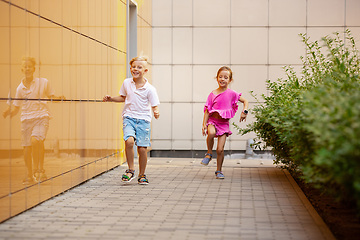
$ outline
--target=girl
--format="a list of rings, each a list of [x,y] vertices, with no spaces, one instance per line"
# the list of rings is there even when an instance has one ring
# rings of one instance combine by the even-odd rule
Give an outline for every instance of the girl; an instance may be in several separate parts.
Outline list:
[[[217,179],[223,179],[225,178],[222,172],[222,167],[224,159],[224,147],[227,136],[231,135],[232,133],[229,128],[229,120],[233,118],[238,108],[237,102],[239,101],[243,103],[243,109],[240,118],[240,122],[246,119],[248,112],[248,101],[240,95],[242,94],[229,89],[229,85],[232,81],[232,72],[230,68],[225,65],[218,70],[216,77],[219,87],[210,93],[204,108],[204,114],[202,132],[204,136],[207,134],[207,152],[201,162],[204,165],[208,165],[212,158],[212,151],[214,143],[214,138],[218,136],[218,141],[216,153],[217,153],[217,169],[215,173]]]

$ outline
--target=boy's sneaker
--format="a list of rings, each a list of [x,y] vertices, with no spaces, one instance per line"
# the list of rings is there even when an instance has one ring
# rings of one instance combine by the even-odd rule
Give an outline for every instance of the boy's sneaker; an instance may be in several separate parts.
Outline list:
[[[42,182],[46,180],[47,180],[47,175],[46,177],[45,170],[43,169],[41,170],[37,170],[34,174],[34,176],[37,182]]]
[[[126,173],[122,175],[122,181],[125,182],[130,182],[131,180],[135,178],[135,170],[132,170],[128,169],[124,172]],[[126,175],[129,173],[132,175],[130,176]]]
[[[138,184],[142,185],[146,185],[150,183],[149,182],[148,179],[147,179],[145,174],[144,174],[140,176],[139,176],[138,180]]]
[[[35,177],[31,176],[32,177],[26,177],[23,181],[22,183],[25,185],[30,185],[36,183],[36,181]]]

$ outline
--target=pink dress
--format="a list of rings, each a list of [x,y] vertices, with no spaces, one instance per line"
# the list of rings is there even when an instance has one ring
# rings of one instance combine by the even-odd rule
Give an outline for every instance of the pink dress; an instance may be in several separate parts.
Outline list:
[[[221,93],[216,95],[212,92],[208,95],[207,101],[204,108],[204,112],[207,110],[209,113],[209,119],[207,123],[207,127],[210,124],[215,126],[216,132],[216,136],[220,136],[224,134],[228,136],[232,134],[229,127],[229,119],[233,118],[238,109],[238,102],[242,94],[234,91],[230,89],[228,89]],[[220,115],[222,119],[215,118],[211,116],[215,111]]]

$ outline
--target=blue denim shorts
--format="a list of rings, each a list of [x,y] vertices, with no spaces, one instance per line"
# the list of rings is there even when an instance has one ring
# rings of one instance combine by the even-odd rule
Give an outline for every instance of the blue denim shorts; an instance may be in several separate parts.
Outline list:
[[[147,120],[133,118],[129,117],[124,117],[123,122],[123,129],[124,141],[125,141],[130,137],[134,137],[136,145],[140,147],[148,147],[152,144],[150,144],[150,139],[151,129],[150,122],[146,121]]]

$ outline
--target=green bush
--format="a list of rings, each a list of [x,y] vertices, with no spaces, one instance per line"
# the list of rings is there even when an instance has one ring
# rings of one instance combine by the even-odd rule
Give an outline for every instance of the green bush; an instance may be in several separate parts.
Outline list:
[[[285,67],[286,79],[279,79],[275,82],[267,81],[268,88],[270,92],[269,96],[262,95],[263,103],[259,103],[250,111],[256,116],[256,121],[243,129],[238,128],[241,134],[253,131],[257,134],[256,146],[261,148],[270,147],[276,158],[275,162],[283,167],[301,174],[306,181],[314,184],[342,199],[357,201],[360,210],[360,95],[359,62],[358,54],[352,34],[347,30],[345,35],[347,39],[346,46],[339,33],[323,38],[324,44],[322,48],[317,41],[313,42],[305,35],[301,34],[307,50],[306,58],[302,57],[303,69],[300,78],[292,67]],[[328,54],[324,55],[324,47]]]
[[[337,196],[359,201],[360,206],[360,123],[360,82],[358,77],[354,76],[344,81],[336,81],[331,78],[326,79],[323,84],[304,94],[304,125],[304,129],[312,135],[314,150],[311,161],[302,164],[302,169],[304,177],[308,182],[312,182],[322,186],[327,186],[328,191],[334,192]],[[339,193],[337,188],[342,189]]]

